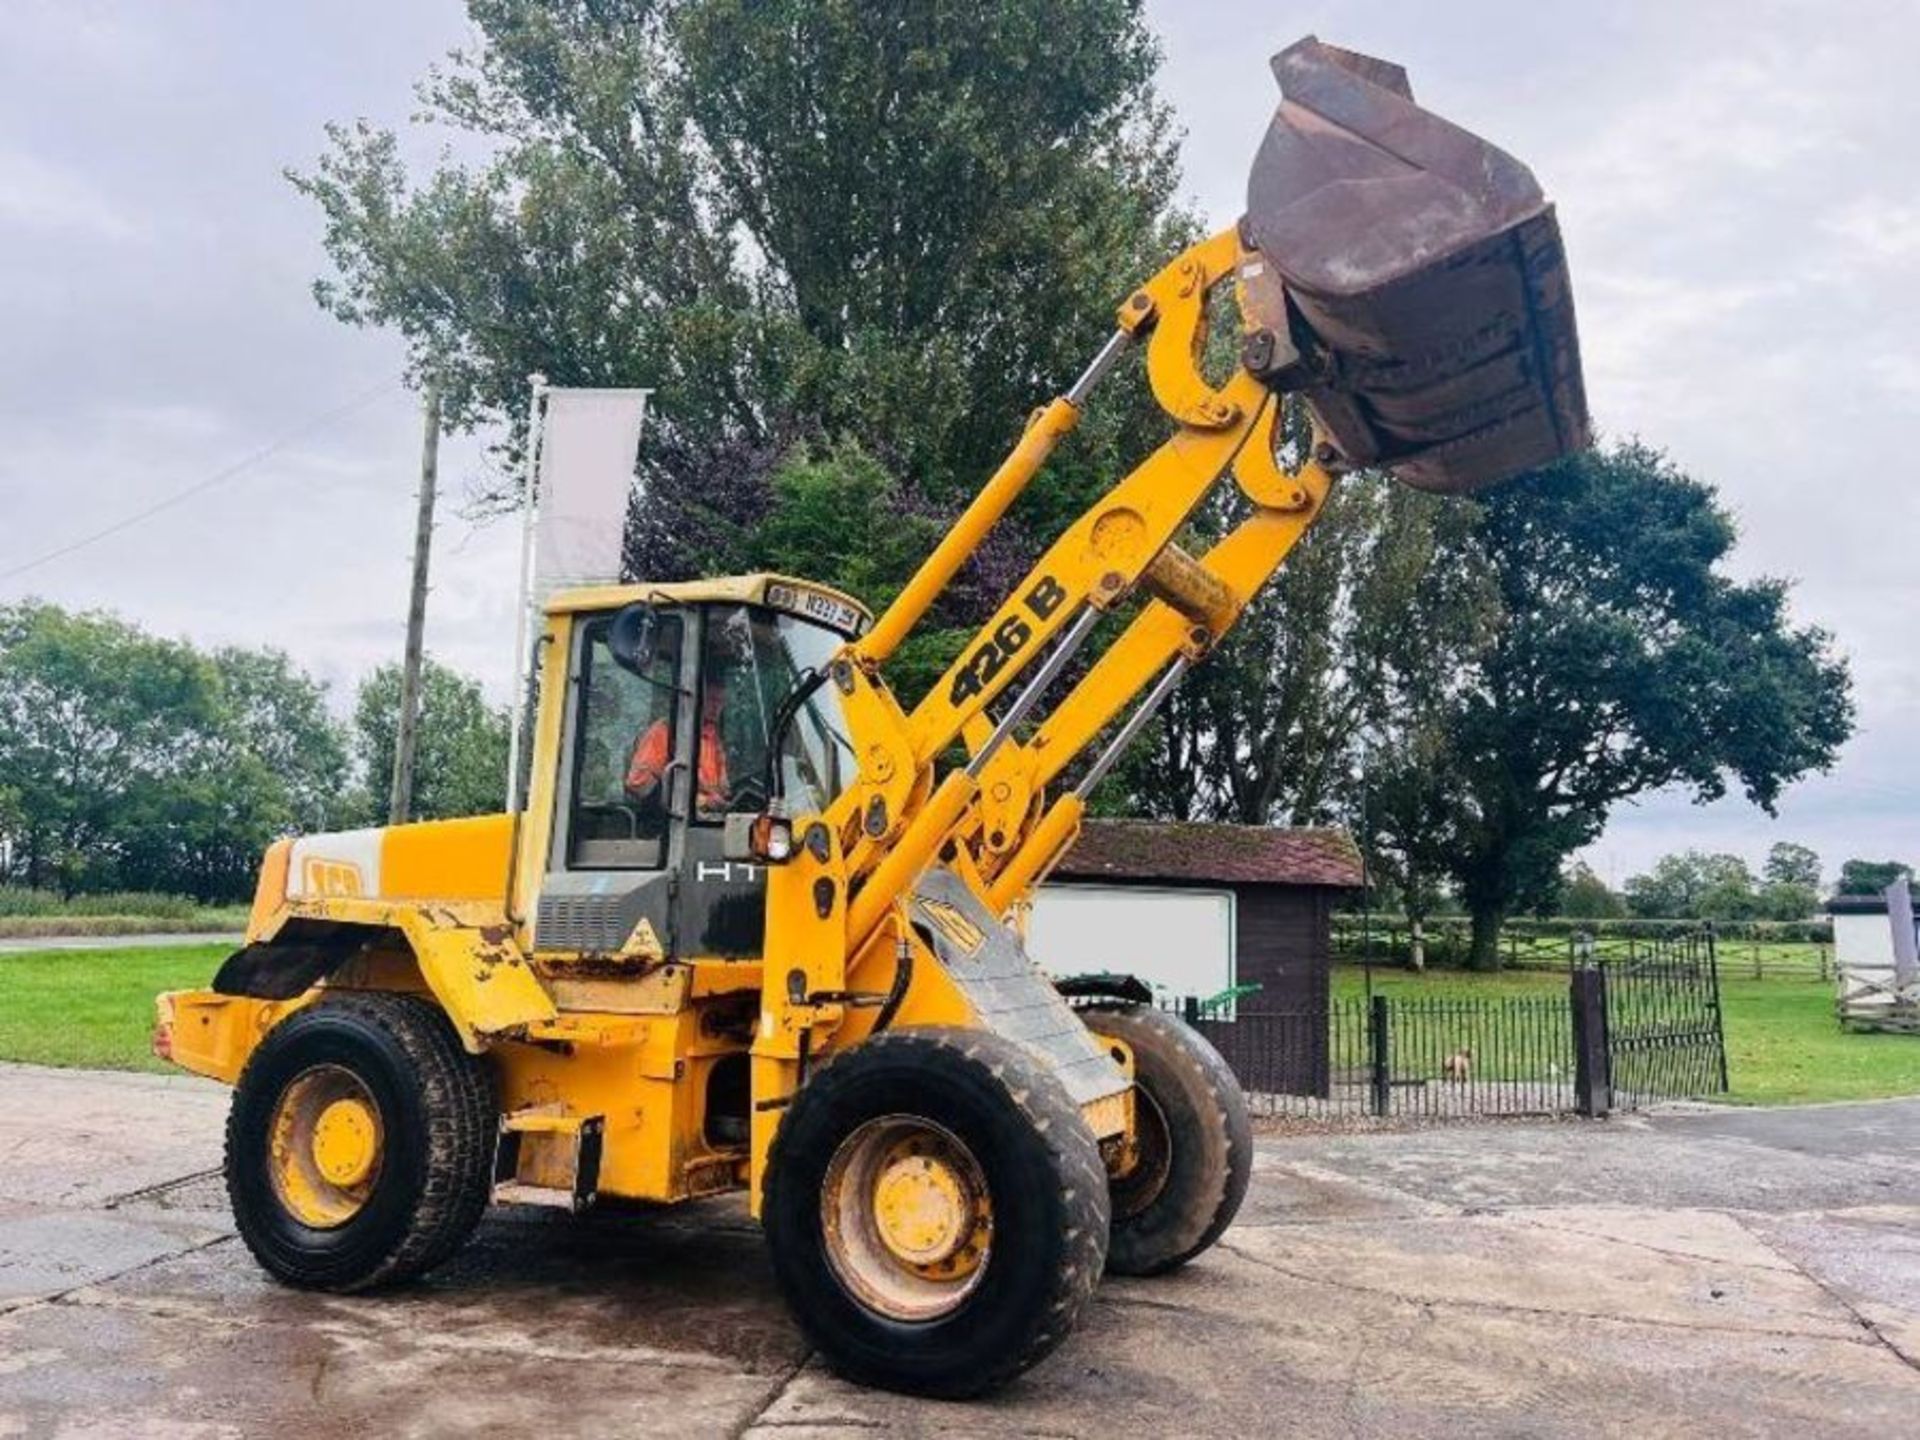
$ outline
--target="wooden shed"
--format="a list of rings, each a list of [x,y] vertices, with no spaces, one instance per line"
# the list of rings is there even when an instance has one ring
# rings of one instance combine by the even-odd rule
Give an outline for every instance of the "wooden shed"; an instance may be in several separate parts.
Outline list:
[[[1257,987],[1236,1001],[1237,1013],[1325,1012],[1329,991],[1332,909],[1343,893],[1363,883],[1359,850],[1345,830],[1095,819],[1038,894],[1029,923],[1029,951],[1052,974],[1116,971],[1138,975],[1163,996],[1208,999],[1236,987]]]

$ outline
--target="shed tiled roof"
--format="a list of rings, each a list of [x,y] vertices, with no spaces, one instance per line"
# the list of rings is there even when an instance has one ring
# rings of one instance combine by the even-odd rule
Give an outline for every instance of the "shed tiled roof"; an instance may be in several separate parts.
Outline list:
[[[1079,839],[1054,871],[1062,879],[1112,879],[1313,886],[1356,888],[1363,883],[1361,857],[1349,833],[1338,828],[1294,828],[1134,820],[1089,820]]]

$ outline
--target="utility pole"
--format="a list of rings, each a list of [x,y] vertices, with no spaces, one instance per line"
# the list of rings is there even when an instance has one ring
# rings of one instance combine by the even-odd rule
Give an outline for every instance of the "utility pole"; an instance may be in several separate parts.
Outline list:
[[[389,824],[404,824],[410,816],[419,717],[424,627],[437,477],[437,460],[442,407],[437,387],[429,384],[425,394],[421,470],[410,598],[389,809]]]

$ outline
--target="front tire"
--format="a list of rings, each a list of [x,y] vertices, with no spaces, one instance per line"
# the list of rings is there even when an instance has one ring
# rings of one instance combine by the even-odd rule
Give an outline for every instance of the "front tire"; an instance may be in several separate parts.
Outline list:
[[[1252,1161],[1251,1124],[1241,1087],[1220,1054],[1187,1024],[1146,1004],[1101,1000],[1080,1008],[1082,1019],[1096,1035],[1119,1040],[1131,1050],[1135,1069],[1135,1150],[1111,1176],[1112,1232],[1106,1268],[1117,1275],[1150,1276],[1172,1271],[1203,1252],[1218,1240],[1234,1219],[1250,1184]]]
[[[769,1158],[761,1213],[776,1278],[797,1321],[833,1369],[857,1383],[945,1398],[970,1397],[1003,1384],[1050,1352],[1076,1324],[1102,1273],[1108,1233],[1108,1189],[1096,1141],[1056,1075],[1024,1048],[988,1031],[923,1029],[886,1032],[837,1057],[799,1091],[776,1133]]]
[[[264,1269],[292,1286],[344,1293],[411,1279],[447,1259],[471,1233],[488,1202],[497,1114],[489,1072],[478,1059],[465,1053],[445,1016],[430,1002],[416,996],[381,993],[329,995],[275,1026],[251,1056],[236,1085],[227,1126],[226,1177],[239,1235]]]

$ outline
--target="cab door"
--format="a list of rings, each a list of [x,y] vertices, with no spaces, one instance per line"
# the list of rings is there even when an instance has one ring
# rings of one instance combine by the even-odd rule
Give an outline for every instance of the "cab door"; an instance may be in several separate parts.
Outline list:
[[[674,891],[684,860],[695,715],[696,646],[692,614],[682,608],[658,607],[641,614],[636,610],[592,617],[575,626],[552,834],[534,926],[535,951],[580,956],[624,956],[637,961],[676,955]],[[614,632],[623,622],[630,627],[624,639]]]
[[[757,958],[763,953],[767,875],[763,866],[726,858],[723,852],[724,819],[732,811],[761,812],[768,803],[768,734],[771,718],[792,680],[791,670],[773,663],[766,646],[771,616],[760,607],[718,602],[700,607],[700,640],[696,682],[696,731],[687,777],[691,796],[674,925],[682,953],[688,957]]]

